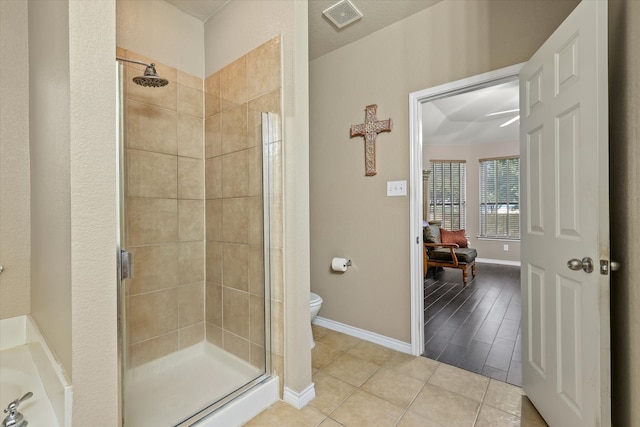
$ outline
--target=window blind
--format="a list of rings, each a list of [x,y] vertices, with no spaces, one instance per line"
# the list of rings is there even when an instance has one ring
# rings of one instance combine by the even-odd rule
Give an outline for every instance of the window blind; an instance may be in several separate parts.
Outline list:
[[[451,230],[466,229],[466,163],[463,161],[432,161],[429,187],[429,211],[428,220],[433,221],[441,221],[441,227]]]
[[[480,198],[480,237],[491,238],[520,239],[519,170],[519,157],[513,157],[509,158],[481,159],[479,164]]]

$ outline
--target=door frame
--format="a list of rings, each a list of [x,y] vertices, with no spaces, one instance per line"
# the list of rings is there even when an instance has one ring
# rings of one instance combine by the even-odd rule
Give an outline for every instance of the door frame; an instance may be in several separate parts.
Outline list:
[[[410,144],[410,231],[411,299],[411,351],[413,355],[418,356],[424,352],[424,297],[423,292],[424,280],[423,271],[422,222],[423,195],[422,176],[423,162],[422,119],[422,103],[432,100],[495,85],[518,76],[525,63],[521,63],[510,66],[414,92],[409,94]]]

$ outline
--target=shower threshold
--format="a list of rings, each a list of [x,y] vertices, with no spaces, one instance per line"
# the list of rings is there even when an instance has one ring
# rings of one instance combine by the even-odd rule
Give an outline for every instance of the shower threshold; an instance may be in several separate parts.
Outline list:
[[[125,426],[145,427],[174,426],[218,401],[263,374],[263,371],[210,343],[204,342],[132,369],[126,374],[125,399]]]

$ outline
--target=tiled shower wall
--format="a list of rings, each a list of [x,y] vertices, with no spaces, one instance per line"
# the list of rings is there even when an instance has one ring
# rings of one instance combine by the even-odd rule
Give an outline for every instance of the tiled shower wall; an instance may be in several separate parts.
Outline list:
[[[204,232],[203,81],[173,68],[156,63],[157,73],[171,82],[163,88],[144,88],[133,83],[131,78],[144,72],[145,67],[125,62],[124,86],[125,120],[125,162],[126,232],[125,245],[135,258],[135,275],[127,283],[129,367],[134,367],[202,341],[205,335],[204,320],[204,257],[205,251]],[[151,60],[119,48],[118,56],[147,62]]]
[[[261,112],[274,112],[280,116],[280,90],[281,86],[280,39],[274,38],[205,79],[205,151],[206,213],[206,336],[208,341],[217,345],[258,367],[264,367],[264,286],[263,197]],[[272,349],[276,354],[275,364],[277,371],[283,354],[282,333],[282,229],[281,141],[276,141],[268,147],[269,162],[272,166],[271,219],[271,240],[273,307]]]
[[[283,376],[283,250],[282,140],[268,144],[270,171],[270,241],[268,253],[270,266],[272,311],[271,329],[264,331],[264,283],[263,200],[261,112],[275,112],[280,118],[281,106],[280,38],[276,37],[203,80],[157,63],[158,74],[169,79],[169,85],[162,88],[141,88],[130,80],[143,72],[143,66],[125,63],[125,167],[128,185],[126,189],[126,246],[135,256],[135,276],[127,282],[129,364],[131,368],[200,342],[204,339],[259,367],[264,367],[264,332],[271,333],[273,364],[277,373]],[[117,56],[147,62],[151,60],[119,48]]]

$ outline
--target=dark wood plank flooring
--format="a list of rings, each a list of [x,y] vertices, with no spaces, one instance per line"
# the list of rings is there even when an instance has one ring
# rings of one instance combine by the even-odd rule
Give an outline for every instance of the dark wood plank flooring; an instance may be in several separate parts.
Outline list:
[[[434,274],[430,273],[424,282],[424,297],[425,347],[424,356],[505,382],[518,386],[522,386],[521,365],[521,327],[520,268],[516,266],[508,266],[493,264],[478,264],[476,278],[463,287],[461,271],[456,269],[445,269]]]

